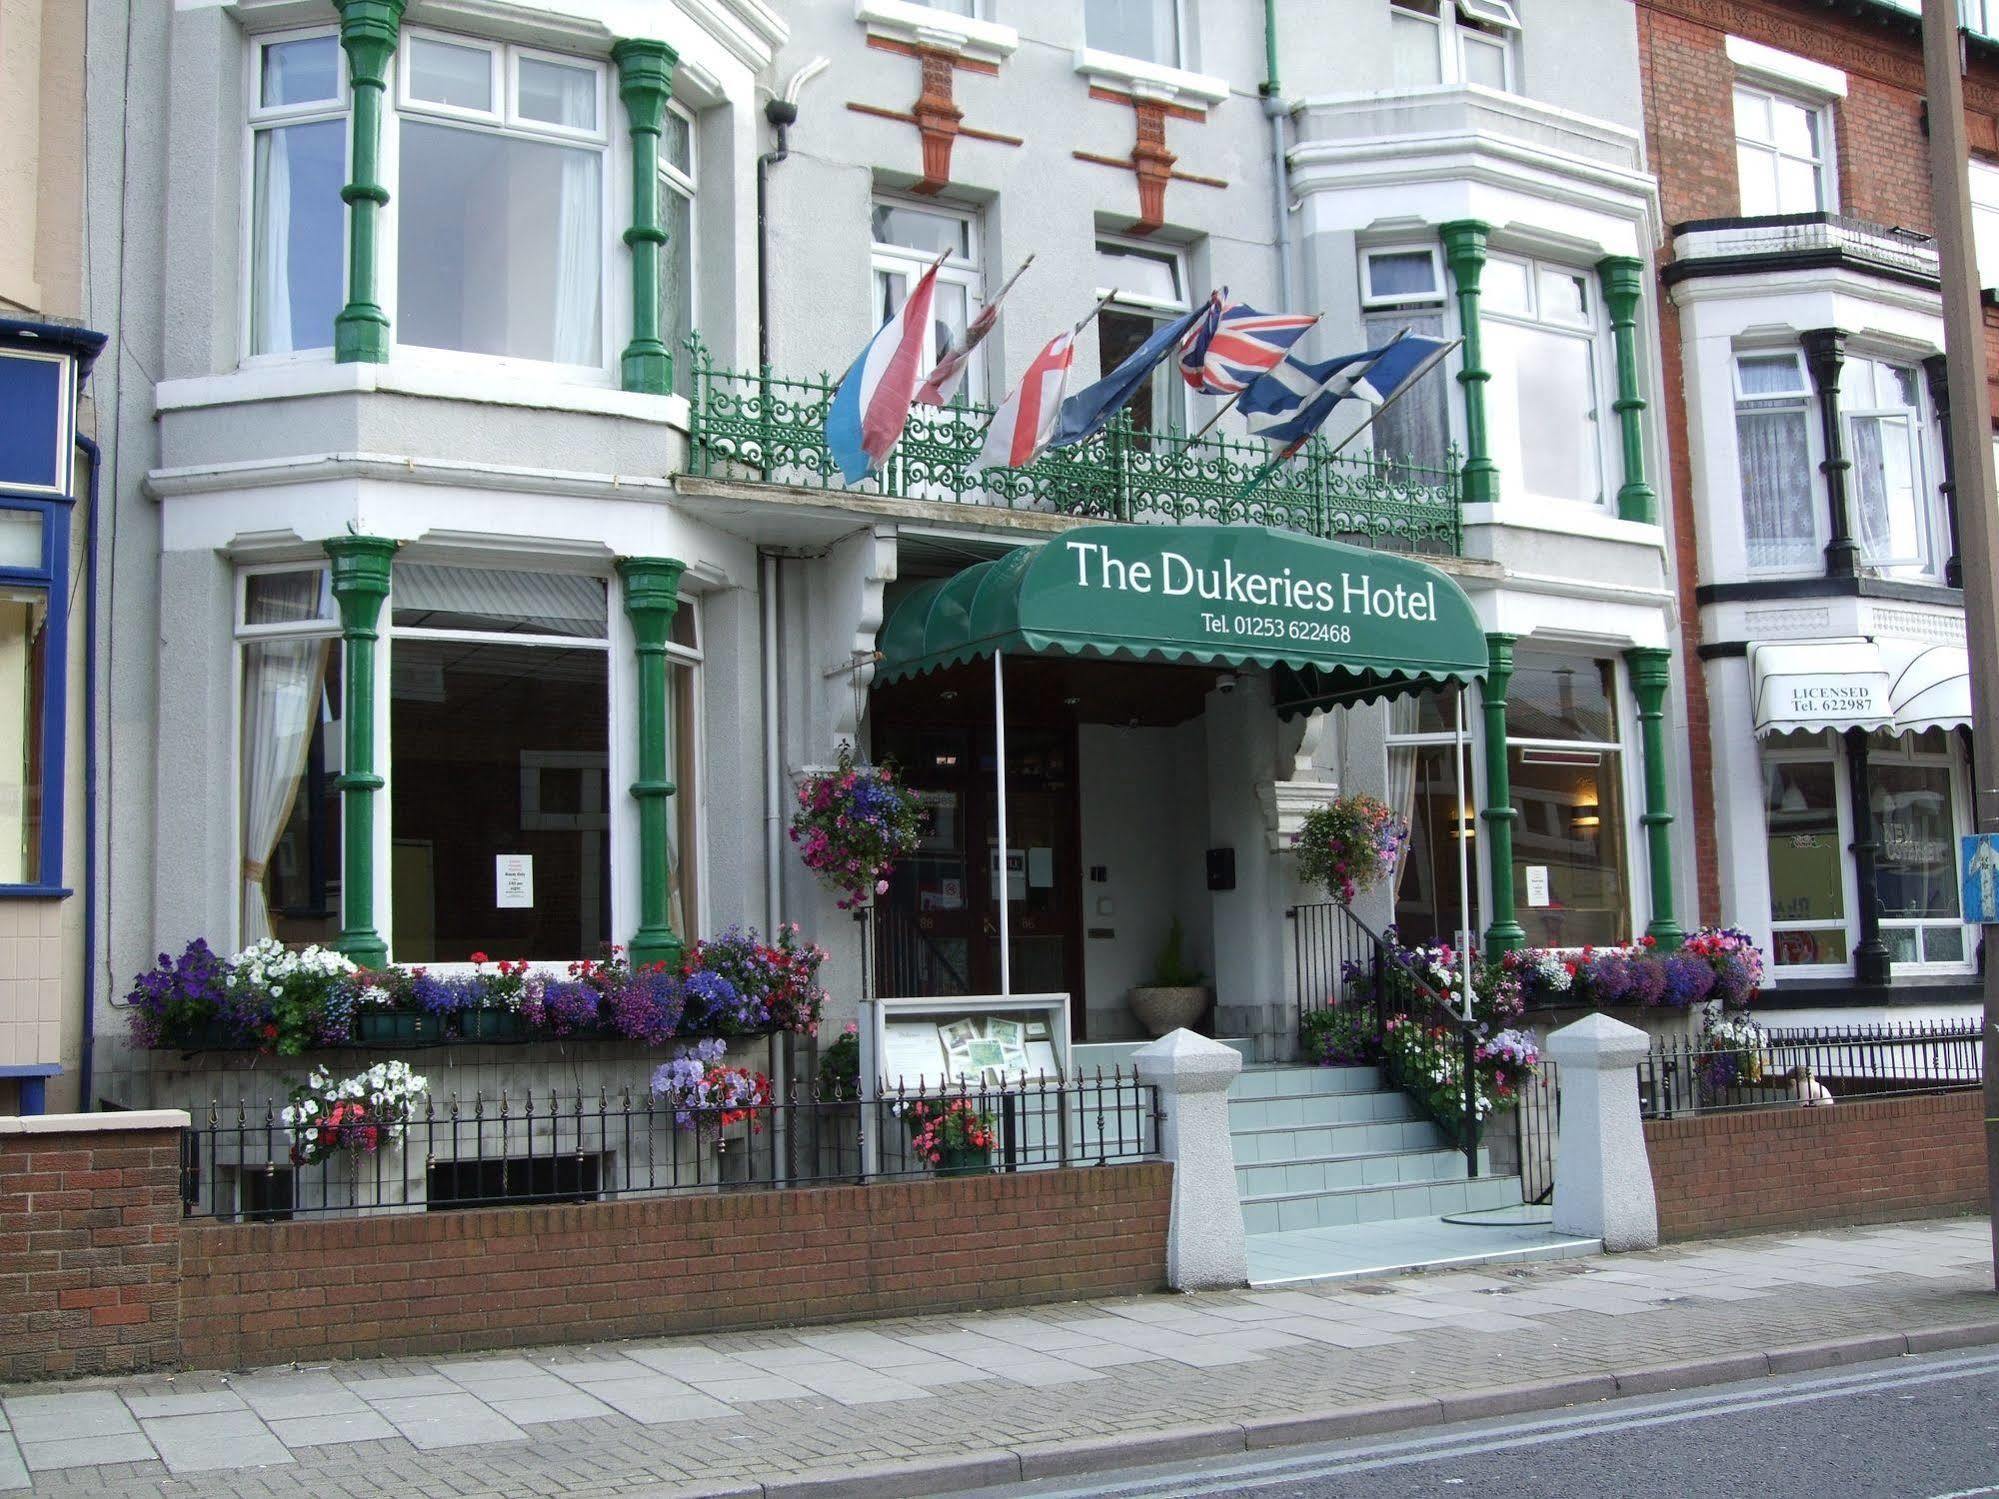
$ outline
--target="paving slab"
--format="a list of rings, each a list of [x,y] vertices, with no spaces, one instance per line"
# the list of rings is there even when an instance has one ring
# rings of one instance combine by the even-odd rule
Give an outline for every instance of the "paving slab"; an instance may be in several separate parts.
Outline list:
[[[139,1434],[138,1422],[117,1394],[107,1391],[82,1391],[10,1397],[4,1403],[14,1437],[24,1445],[133,1434]]]
[[[171,1416],[143,1420],[142,1425],[157,1454],[174,1474],[224,1469],[292,1464],[292,1454],[253,1411],[243,1410]]]
[[[267,1423],[274,1434],[290,1449],[296,1449],[395,1438],[398,1431],[381,1415],[356,1401],[356,1409],[345,1413],[270,1419]]]

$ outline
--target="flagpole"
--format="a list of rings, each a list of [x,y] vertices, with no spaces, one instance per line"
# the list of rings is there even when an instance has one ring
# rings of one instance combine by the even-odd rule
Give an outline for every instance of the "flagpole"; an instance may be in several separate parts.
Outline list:
[[[1453,350],[1462,344],[1463,340],[1459,337],[1440,347],[1430,365],[1407,380],[1379,406],[1374,409],[1365,421],[1326,454],[1321,461],[1328,460],[1336,455],[1356,437],[1366,430],[1426,373]]]

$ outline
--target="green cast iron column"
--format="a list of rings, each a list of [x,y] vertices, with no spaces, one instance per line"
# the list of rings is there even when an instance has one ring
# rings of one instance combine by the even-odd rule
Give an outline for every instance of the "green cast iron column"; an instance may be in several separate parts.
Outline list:
[[[1658,518],[1656,493],[1647,480],[1643,424],[1646,403],[1640,389],[1639,348],[1636,332],[1637,311],[1643,290],[1644,262],[1634,257],[1611,256],[1598,261],[1597,265],[1614,340],[1617,376],[1617,394],[1614,406],[1620,425],[1623,477],[1618,493],[1618,512],[1622,519],[1656,525]]]
[[[661,558],[625,558],[617,563],[624,589],[624,604],[634,631],[638,685],[638,776],[630,790],[639,805],[640,924],[628,947],[634,968],[660,962],[677,969],[683,953],[683,941],[672,931],[669,910],[670,845],[669,800],[677,790],[670,778],[668,733],[669,697],[667,645],[678,600],[678,585],[685,565],[677,560]]]
[[[666,236],[661,224],[659,174],[660,136],[678,53],[662,41],[623,38],[611,50],[620,74],[620,94],[627,112],[632,144],[632,223],[622,236],[631,253],[633,337],[621,355],[621,383],[624,390],[660,394],[671,391],[671,354],[661,342],[660,257]]]
[[[332,590],[340,611],[344,657],[344,768],[337,780],[343,811],[342,927],[337,944],[339,950],[362,967],[382,967],[387,961],[387,947],[375,925],[374,818],[376,795],[385,782],[375,767],[376,654],[381,606],[389,590],[395,542],[383,538],[342,535],[323,544],[332,562]]]
[[[1480,320],[1480,280],[1486,257],[1487,225],[1473,219],[1442,224],[1440,232],[1456,292],[1462,337],[1460,383],[1463,390],[1467,457],[1464,467],[1463,502],[1490,503],[1498,500],[1498,470],[1489,453],[1484,390],[1491,377],[1482,364]]]
[[[1507,692],[1513,670],[1512,647],[1518,637],[1508,634],[1488,633],[1489,669],[1482,686],[1481,697],[1485,718],[1486,804],[1482,817],[1486,821],[1492,920],[1486,935],[1487,955],[1496,959],[1502,952],[1525,946],[1525,932],[1516,919],[1513,862],[1513,823],[1517,815],[1511,799],[1507,728]]]
[[[396,50],[405,0],[335,0],[341,20],[341,40],[348,62],[352,99],[351,179],[340,192],[349,210],[348,301],[336,318],[334,340],[337,362],[387,362],[390,324],[378,301],[376,240],[380,208],[389,198],[379,179],[379,150],[388,65]]]
[[[1664,707],[1669,681],[1669,651],[1660,647],[1639,647],[1624,651],[1640,721],[1646,806],[1641,818],[1647,837],[1650,874],[1652,916],[1646,930],[1661,949],[1679,948],[1685,935],[1674,913],[1670,802],[1664,726]]]

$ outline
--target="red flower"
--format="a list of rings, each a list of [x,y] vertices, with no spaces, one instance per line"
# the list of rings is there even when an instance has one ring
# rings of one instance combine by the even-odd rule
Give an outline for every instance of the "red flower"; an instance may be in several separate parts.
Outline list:
[[[488,955],[482,951],[471,953],[470,960],[476,965],[482,965],[489,961]]]

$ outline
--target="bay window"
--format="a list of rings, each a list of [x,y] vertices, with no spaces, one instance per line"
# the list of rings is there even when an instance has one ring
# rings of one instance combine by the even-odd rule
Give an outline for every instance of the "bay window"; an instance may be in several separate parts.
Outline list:
[[[1505,91],[1515,87],[1515,43],[1521,28],[1512,0],[1394,0],[1391,9],[1391,85],[1398,88],[1464,83]]]
[[[1519,650],[1507,697],[1508,766],[1515,812],[1512,875],[1517,913],[1530,946],[1570,947],[1624,943],[1632,934],[1621,745],[1614,662]]]
[[[342,769],[341,690],[337,616],[325,567],[304,566],[250,571],[238,576],[237,634],[239,657],[238,818],[241,855],[238,941],[244,945],[272,936],[292,946],[332,942],[339,932],[342,827],[337,781]]]
[[[892,316],[939,255],[946,255],[934,285],[930,335],[923,348],[921,370],[927,374],[944,356],[963,344],[968,326],[981,304],[982,275],[979,227],[973,215],[891,199],[876,200],[872,210],[872,278],[876,324]],[[960,391],[965,399],[976,402],[985,399],[983,363],[975,358],[967,368]]]
[[[1085,44],[1092,49],[1174,68],[1182,67],[1179,0],[1084,0]]]
[[[1864,565],[1927,576],[1938,568],[1932,533],[1934,495],[1926,477],[1924,399],[1919,371],[1914,367],[1850,354],[1843,362],[1840,377],[1841,411],[1846,430],[1853,525]]]
[[[1747,565],[1751,571],[1813,572],[1822,567],[1817,470],[1812,454],[1813,394],[1798,350],[1740,353],[1734,360],[1736,427]]]
[[[406,31],[399,74],[398,172],[391,199],[397,227],[396,336],[404,344],[594,368],[604,364],[604,268],[610,239],[604,189],[608,140],[603,69],[594,63]]]
[[[1832,136],[1828,109],[1769,89],[1739,83],[1734,89],[1733,106],[1741,211],[1747,217],[1835,210],[1829,144]]]
[[[609,735],[610,671],[607,590],[602,577],[408,562],[396,561],[390,599],[389,745],[391,945],[398,963],[459,962],[477,951],[546,960],[593,953],[611,939]]]
[[[331,347],[335,319],[344,299],[345,207],[339,194],[347,176],[348,142],[346,68],[337,33],[327,31],[261,40],[254,45],[251,110],[252,196],[249,288],[248,353],[266,355]]]
[[[1964,963],[1971,951],[1961,913],[1957,867],[1958,836],[1969,829],[1959,815],[1958,772],[1945,730],[1930,729],[1891,740],[1878,739],[1869,759],[1870,791],[1880,848],[1876,862],[1882,937],[1892,962],[1898,965],[1952,965]]]
[[[1484,361],[1491,375],[1486,392],[1491,450],[1511,498],[1559,499],[1599,505],[1603,499],[1600,373],[1597,360],[1598,308],[1591,273],[1519,257],[1492,255],[1483,270],[1481,322]]]

